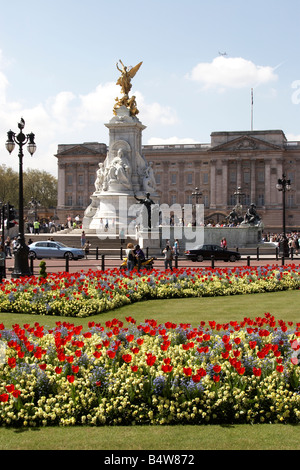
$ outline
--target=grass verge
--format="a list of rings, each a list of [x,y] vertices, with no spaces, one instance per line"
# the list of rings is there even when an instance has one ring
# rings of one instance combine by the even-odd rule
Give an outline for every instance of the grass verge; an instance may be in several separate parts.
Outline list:
[[[97,427],[57,427],[22,429],[0,429],[0,450],[130,450],[134,451],[143,450],[299,450],[299,426],[267,424],[259,425],[243,425],[223,426],[217,425],[195,426],[134,426]],[[240,320],[247,317],[263,316],[264,312],[270,312],[277,319],[299,322],[299,291],[279,292],[225,297],[158,300],[133,304],[96,316],[84,319],[0,313],[0,320],[7,328],[16,323],[22,324],[36,322],[51,327],[59,320],[86,326],[89,321],[104,323],[108,319],[117,318],[121,320],[130,315],[140,322],[152,317],[161,323],[166,321],[191,323],[196,326],[201,320],[208,321],[227,322],[231,320]]]

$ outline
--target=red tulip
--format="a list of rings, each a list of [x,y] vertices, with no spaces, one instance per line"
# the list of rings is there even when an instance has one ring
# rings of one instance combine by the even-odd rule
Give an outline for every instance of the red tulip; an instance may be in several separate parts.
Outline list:
[[[7,402],[9,399],[9,395],[6,393],[4,393],[0,395],[0,402]]]
[[[200,374],[196,374],[192,376],[192,379],[194,383],[196,383],[200,382],[201,378]]]
[[[12,393],[13,392],[15,387],[14,386],[12,383],[11,385],[7,385],[6,388],[6,389],[8,393]]]
[[[14,390],[12,393],[13,397],[16,399],[20,396],[21,392],[20,390]]]
[[[253,373],[256,377],[260,377],[261,375],[261,368],[259,368],[253,367]]]
[[[192,369],[190,368],[185,368],[184,366],[183,371],[186,376],[191,376],[192,374]]]
[[[132,358],[133,357],[129,354],[124,354],[123,353],[122,358],[124,361],[124,362],[129,363],[131,362]]]
[[[15,368],[16,366],[16,359],[15,357],[12,357],[8,358],[8,364],[11,368]]]
[[[147,358],[146,362],[148,366],[150,366],[154,365],[154,364],[156,360],[156,356],[152,356],[151,352],[150,354],[147,354]]]
[[[201,368],[197,370],[197,374],[201,376],[199,377],[204,377],[206,374],[206,370],[203,368]]]
[[[162,372],[169,373],[172,371],[173,368],[174,367],[169,364],[164,364],[165,365],[162,365],[161,369],[164,371]]]

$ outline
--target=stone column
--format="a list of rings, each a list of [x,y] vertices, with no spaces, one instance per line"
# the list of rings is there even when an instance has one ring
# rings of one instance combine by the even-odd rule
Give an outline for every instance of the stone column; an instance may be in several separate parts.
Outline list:
[[[66,185],[65,184],[65,180],[66,176],[65,171],[66,166],[65,163],[58,163],[58,192],[57,207],[60,208],[64,207],[66,203],[65,200],[65,189]]]
[[[222,193],[223,205],[226,206],[228,205],[228,161],[227,159],[223,159],[222,162]]]
[[[282,178],[283,174],[283,161],[282,159],[278,159],[276,160],[277,172],[277,180]],[[277,204],[281,206],[282,204],[282,193],[276,189],[276,200]],[[276,182],[277,184],[277,181]]]
[[[210,207],[211,209],[215,209],[216,207],[216,161],[215,159],[210,161]]]
[[[268,206],[271,202],[271,173],[270,168],[271,160],[269,159],[265,159],[265,202],[265,206]]]
[[[242,172],[241,157],[239,154],[237,157],[237,165],[236,169],[237,175],[237,187],[241,187],[242,185]]]
[[[185,181],[184,176],[184,171],[185,163],[183,162],[179,162],[178,165],[178,180],[179,178],[178,185],[178,191],[179,199],[178,203],[180,204],[184,204],[185,202],[184,197]]]
[[[253,203],[251,202],[255,203],[256,199],[256,160],[254,159],[252,160],[251,161],[251,171],[250,175],[251,187],[251,191],[250,195],[251,201],[249,202]]]

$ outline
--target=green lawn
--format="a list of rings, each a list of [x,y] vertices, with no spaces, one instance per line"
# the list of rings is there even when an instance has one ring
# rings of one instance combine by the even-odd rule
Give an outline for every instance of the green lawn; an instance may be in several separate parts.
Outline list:
[[[243,425],[221,426],[217,425],[197,426],[170,426],[100,427],[96,428],[88,427],[21,429],[0,429],[0,450],[7,450],[80,450],[204,450],[238,450],[285,450],[300,449],[299,426],[266,424],[259,425]],[[9,327],[15,323],[24,324],[37,322],[52,327],[59,319],[86,326],[89,321],[104,323],[108,319],[117,318],[121,320],[130,315],[140,322],[150,317],[162,323],[168,320],[196,325],[201,321],[214,320],[221,323],[248,317],[254,318],[269,312],[277,319],[296,322],[300,322],[299,303],[299,290],[282,292],[225,297],[161,300],[137,303],[100,315],[83,319],[55,317],[40,317],[27,315],[0,313],[0,322]]]
[[[241,320],[245,317],[251,317],[262,316],[266,312],[270,312],[277,319],[283,319],[296,322],[300,320],[299,302],[300,296],[300,292],[295,290],[290,291],[256,294],[240,295],[221,297],[211,297],[176,299],[144,301],[125,306],[96,316],[91,316],[87,318],[79,318],[69,317],[25,315],[0,312],[0,322],[9,327],[16,323],[21,324],[38,322],[49,327],[53,327],[57,321],[67,321],[76,324],[87,325],[89,321],[93,321],[104,324],[106,320],[110,320],[114,318],[125,321],[125,317],[130,315],[139,322],[143,322],[147,318],[152,318],[161,323],[168,321],[179,323],[190,323],[195,326],[201,321],[214,320],[221,323],[233,320]]]

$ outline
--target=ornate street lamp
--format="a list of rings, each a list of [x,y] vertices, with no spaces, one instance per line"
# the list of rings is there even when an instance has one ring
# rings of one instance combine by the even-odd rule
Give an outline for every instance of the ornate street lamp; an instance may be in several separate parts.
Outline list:
[[[192,193],[192,197],[196,199],[196,204],[198,204],[200,197],[201,199],[202,194],[199,190],[199,189],[197,186],[194,191]]]
[[[195,198],[196,203],[193,207],[193,218],[192,225],[196,225],[196,216],[197,206],[200,199],[202,195],[202,192],[200,192],[198,187],[196,187],[192,193],[192,197],[193,199]]]
[[[283,241],[282,239],[283,255],[285,257],[289,257],[289,253],[288,242],[286,235],[286,214],[285,193],[291,189],[291,183],[289,179],[286,179],[286,177],[283,173],[282,179],[278,179],[278,183],[276,185],[277,190],[282,192],[282,199],[283,219],[282,223],[283,231]]]
[[[28,143],[27,149],[32,156],[36,149],[36,145],[34,141],[35,135],[32,133],[26,135],[22,132],[25,125],[25,121],[22,117],[19,124],[18,122],[18,127],[20,131],[17,135],[11,130],[7,132],[8,138],[6,142],[6,148],[10,154],[14,149],[16,143],[20,149],[18,154],[19,158],[19,232],[17,240],[17,244],[14,261],[14,268],[12,272],[12,277],[30,276],[31,272],[29,268],[28,259],[29,247],[25,244],[24,229],[24,221],[23,198],[23,146]]]
[[[237,191],[234,192],[235,199],[236,203],[236,206],[242,207],[242,200],[245,195],[246,194],[242,192],[242,188],[238,186]]]

